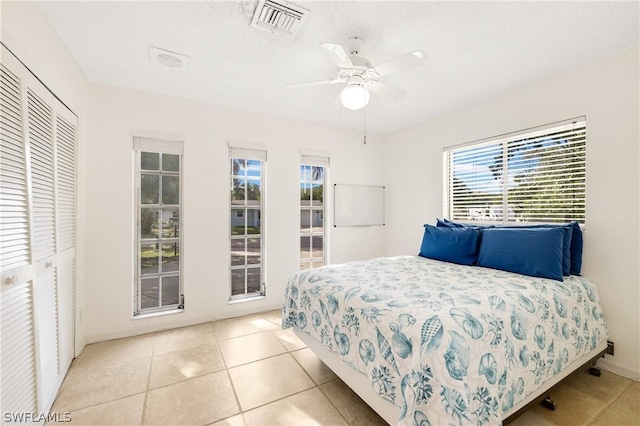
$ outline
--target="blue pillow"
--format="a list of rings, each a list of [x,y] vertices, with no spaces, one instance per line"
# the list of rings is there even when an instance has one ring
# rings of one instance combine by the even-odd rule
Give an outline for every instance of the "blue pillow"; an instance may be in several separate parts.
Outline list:
[[[457,228],[466,227],[466,225],[454,222],[444,218],[442,219],[437,218],[437,222],[436,226],[439,227],[444,227]]]
[[[478,251],[478,244],[480,231],[472,228],[464,227],[453,228],[445,227],[436,227],[426,224],[424,224],[425,230],[419,255],[423,257],[465,265],[475,265],[477,261]]]
[[[489,229],[495,227],[494,225],[483,225],[467,224],[455,222],[451,221],[447,219],[441,219],[437,218],[437,222],[436,227],[461,228],[471,228],[479,230]]]
[[[490,225],[486,226],[478,225],[468,225],[455,222],[444,219],[437,219],[437,226],[442,227],[464,227],[471,226],[477,229],[485,230],[491,228],[545,228],[560,227],[565,229],[563,249],[563,275],[580,275],[581,271],[583,247],[583,239],[581,230],[578,221],[563,225],[546,224],[534,225],[500,225],[494,226]]]
[[[570,270],[571,272],[571,240],[573,231],[573,227],[570,225],[566,226],[559,227],[564,230],[563,247],[563,275],[567,276],[571,275]]]
[[[565,232],[561,227],[547,228],[493,228],[484,230],[478,256],[478,265],[486,267],[508,271],[530,276],[546,278],[563,281],[563,245]]]
[[[583,246],[583,237],[582,232],[577,221],[575,221],[570,224],[572,226],[573,230],[571,238],[571,266],[570,271],[571,275],[580,275],[581,271],[582,262]]]
[[[538,225],[527,225],[523,226],[511,225],[500,226],[499,228],[514,229],[525,229],[558,228],[563,229],[564,235],[562,247],[563,251],[563,275],[567,276],[571,275],[571,245],[573,230],[572,224],[564,225],[542,224]]]

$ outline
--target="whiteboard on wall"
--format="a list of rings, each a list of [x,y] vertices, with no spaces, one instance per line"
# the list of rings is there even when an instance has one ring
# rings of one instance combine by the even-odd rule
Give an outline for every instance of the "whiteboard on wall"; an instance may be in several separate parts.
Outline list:
[[[384,206],[384,196],[385,186],[380,186],[334,184],[334,227],[349,226],[381,226],[385,225]]]

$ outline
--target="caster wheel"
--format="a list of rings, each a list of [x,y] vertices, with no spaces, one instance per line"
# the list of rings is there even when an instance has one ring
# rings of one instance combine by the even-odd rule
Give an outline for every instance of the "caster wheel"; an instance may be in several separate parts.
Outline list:
[[[546,408],[552,411],[555,411],[556,407],[556,404],[554,400],[553,400],[549,397],[547,397],[547,398],[542,401],[541,400],[541,405],[542,405]]]

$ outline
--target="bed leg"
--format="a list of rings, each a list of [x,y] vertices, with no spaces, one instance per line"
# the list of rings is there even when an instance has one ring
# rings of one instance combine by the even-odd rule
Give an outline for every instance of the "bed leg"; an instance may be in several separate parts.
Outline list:
[[[556,407],[556,404],[554,400],[553,401],[549,395],[548,397],[541,401],[541,405],[548,409],[552,411],[555,411]]]
[[[589,374],[594,376],[599,377],[601,376],[601,370],[597,367],[594,365],[588,368],[590,369],[588,370]]]

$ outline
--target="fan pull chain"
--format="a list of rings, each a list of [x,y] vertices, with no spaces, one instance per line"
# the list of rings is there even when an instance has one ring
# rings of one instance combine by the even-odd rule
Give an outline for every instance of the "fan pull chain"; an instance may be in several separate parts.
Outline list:
[[[367,107],[363,108],[363,134],[364,132],[363,138],[364,144],[365,146],[367,142],[366,123],[366,113]]]

